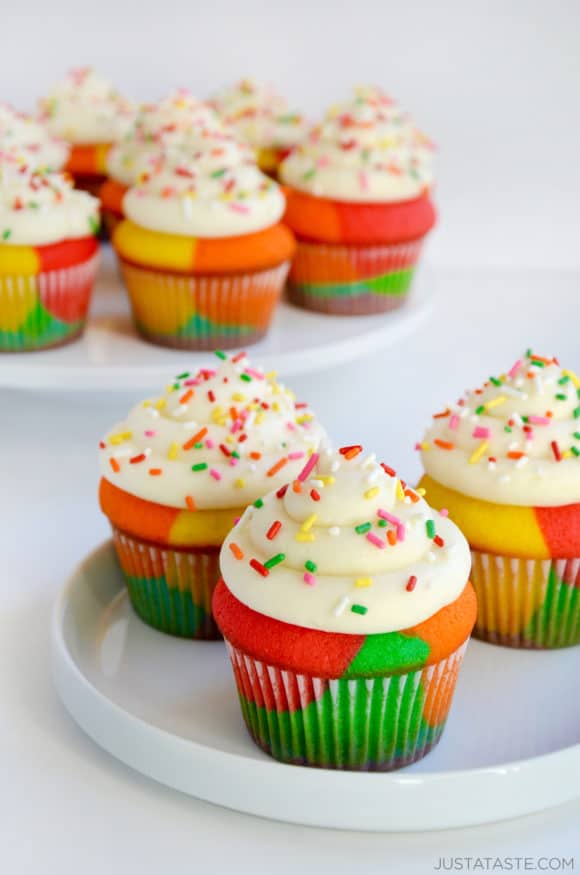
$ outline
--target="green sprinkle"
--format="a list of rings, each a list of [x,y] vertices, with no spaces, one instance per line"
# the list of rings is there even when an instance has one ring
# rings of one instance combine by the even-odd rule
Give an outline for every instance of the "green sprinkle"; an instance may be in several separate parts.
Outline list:
[[[558,380],[558,384],[561,385],[565,385],[569,382],[570,378],[568,375],[566,375],[564,376]]]
[[[303,180],[307,181],[307,180],[311,179],[315,176],[316,172],[316,168],[312,168],[305,173],[303,175]]]
[[[580,432],[574,432],[573,435],[575,439],[580,440]]]
[[[531,348],[528,348],[526,351],[525,355],[527,358],[531,358],[533,354]]]
[[[483,414],[485,410],[485,406],[483,405],[481,405],[477,407],[475,412],[478,416],[479,415]]]
[[[263,500],[260,498],[258,498],[254,503],[254,507],[259,508],[261,508],[263,505]]]
[[[215,350],[215,354],[218,358],[222,360],[226,360],[227,358],[227,356],[223,351],[219,350]]]
[[[524,415],[521,417],[523,422],[527,424],[529,421],[529,417],[526,415]]]
[[[577,396],[580,400],[580,388],[578,388],[577,391]]]
[[[182,380],[187,378],[190,376],[190,372],[184,372],[176,377],[175,379],[178,380]]]
[[[431,519],[426,521],[426,533],[428,538],[433,539],[436,533],[435,530],[435,521]]]
[[[571,447],[571,453],[572,451],[573,455],[577,457],[580,456],[580,449],[574,446]]]
[[[311,560],[307,560],[305,563],[305,567],[309,572],[314,573],[317,571],[317,565]]]
[[[377,523],[379,527],[385,527],[388,525],[387,521],[381,518],[380,518]]]
[[[492,377],[489,378],[491,383],[495,386],[498,387],[502,385],[502,383],[499,379],[492,376]]]
[[[231,455],[231,457],[238,459],[240,459],[240,454],[235,450],[233,450],[230,455]]]
[[[222,177],[226,172],[226,168],[224,168],[213,171],[210,175],[213,179]]]
[[[580,406],[574,409],[576,410],[573,411],[573,415],[575,419],[580,417]]]
[[[366,523],[355,526],[355,532],[358,534],[366,534],[372,527],[372,526],[371,522],[366,522]]]
[[[193,465],[191,469],[193,472],[197,472],[205,470],[208,468],[208,464],[204,462],[200,462],[202,463],[197,463]]]
[[[567,395],[562,393],[559,393],[555,395],[555,397],[557,400],[566,401],[568,396]]]
[[[10,238],[11,234],[11,230],[7,229],[3,231],[2,238],[3,240],[7,240]]]
[[[173,390],[177,390],[180,389],[180,383],[177,383],[177,382],[173,384],[172,387]]]
[[[246,382],[251,382],[252,380],[251,376],[245,373],[241,373],[243,374],[240,374],[240,379]]]
[[[358,604],[353,604],[351,607],[351,612],[361,615],[365,615],[367,613],[368,609],[368,608],[362,605]]]
[[[286,557],[285,553],[280,553],[275,555],[266,561],[264,563],[264,568],[270,569],[276,566],[284,561]]]
[[[504,426],[504,430],[505,432],[510,433],[512,432],[512,428],[508,426]]]
[[[531,366],[535,366],[540,368],[544,368],[545,367],[545,363],[537,360],[532,360],[531,362]]]
[[[194,448],[197,449],[202,449],[204,445],[203,442],[198,442],[194,444]]]

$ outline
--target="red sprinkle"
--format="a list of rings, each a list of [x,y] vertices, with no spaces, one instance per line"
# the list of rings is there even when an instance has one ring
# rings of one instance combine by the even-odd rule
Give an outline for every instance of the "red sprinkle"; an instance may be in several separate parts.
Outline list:
[[[409,577],[409,578],[406,585],[406,591],[411,592],[415,589],[417,582],[417,578],[413,575]]]
[[[235,363],[239,362],[241,360],[246,356],[246,352],[245,351],[241,351],[241,352],[237,354],[232,358],[232,362]]]
[[[562,460],[562,456],[557,441],[553,440],[550,445],[554,456],[556,460],[556,461],[560,462]]]
[[[284,497],[288,489],[288,484],[286,484],[280,488],[276,493],[276,496],[281,499]]]
[[[99,444],[100,449],[104,449],[106,446],[106,444],[102,441],[100,441]]]
[[[317,490],[313,488],[310,492],[310,495],[313,501],[320,501],[321,497],[320,494]]]
[[[350,460],[358,455],[362,452],[362,445],[352,445],[350,446],[346,446],[339,449],[339,453],[345,457],[345,459]]]
[[[433,539],[434,543],[440,548],[444,547],[444,540],[438,535],[436,535]]]
[[[281,529],[282,525],[280,521],[276,520],[272,524],[268,530],[266,536],[269,540],[273,540]]]
[[[263,577],[267,577],[269,574],[269,570],[261,563],[256,559],[254,558],[250,560],[249,565]]]
[[[393,477],[397,476],[396,475],[396,471],[389,466],[384,463],[380,463],[382,468],[388,476]]]
[[[214,390],[208,390],[207,394],[210,402],[215,402],[215,395],[213,391]]]
[[[130,464],[137,464],[143,462],[146,458],[146,454],[142,453],[129,459]]]

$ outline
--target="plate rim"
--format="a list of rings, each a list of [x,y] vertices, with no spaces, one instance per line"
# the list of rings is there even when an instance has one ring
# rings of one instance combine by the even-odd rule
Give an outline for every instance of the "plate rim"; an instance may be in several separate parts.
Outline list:
[[[110,537],[94,548],[77,564],[60,589],[53,607],[51,619],[51,654],[53,680],[59,697],[72,718],[95,743],[114,757],[149,778],[186,794],[230,809],[279,821],[328,828],[378,832],[438,830],[500,821],[547,809],[580,797],[580,743],[534,757],[470,769],[412,774],[403,772],[375,773],[324,770],[284,764],[269,758],[261,761],[182,737],[152,723],[124,708],[95,686],[84,673],[67,645],[64,621],[72,592],[82,581],[82,572],[98,563],[100,558],[114,549]],[[124,724],[131,729],[161,742],[188,750],[206,764],[213,760],[222,760],[228,774],[231,792],[232,770],[262,772],[277,781],[293,783],[296,799],[284,810],[273,813],[267,806],[241,796],[236,804],[236,793],[229,792],[229,802],[218,786],[215,792],[202,784],[195,792],[185,786],[188,781],[151,766],[146,753],[139,765],[139,753],[119,750],[122,745],[111,743],[108,730],[94,726],[83,711],[83,697],[92,697],[94,707],[104,716],[107,712],[113,723]],[[367,809],[354,816],[339,810],[329,811],[322,806],[318,815],[297,812],[295,803],[300,795],[308,792],[308,785],[315,785],[322,774],[332,794],[354,794],[363,800],[372,783],[381,782],[382,805],[387,809],[396,800],[387,798],[400,792],[399,811],[389,811],[390,822]],[[480,800],[471,813],[460,804],[452,816],[449,805],[441,805],[440,789],[444,784],[466,792],[469,781],[476,783],[474,797]],[[492,803],[480,804],[489,792],[498,789],[503,777],[516,781],[515,793],[520,799],[519,803],[510,802],[507,794],[495,796]],[[551,776],[552,789],[541,802],[535,801],[528,788],[546,783],[541,778]],[[559,782],[556,775],[567,776],[570,785],[569,792],[555,792],[554,788]],[[260,785],[257,774],[253,776],[253,786]]]

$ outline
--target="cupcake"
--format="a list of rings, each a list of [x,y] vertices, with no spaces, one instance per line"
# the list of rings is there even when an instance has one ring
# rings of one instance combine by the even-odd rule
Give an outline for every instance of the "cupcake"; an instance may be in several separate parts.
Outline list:
[[[396,104],[378,89],[359,88],[350,102],[330,110],[325,119],[281,165],[280,178],[288,187],[285,221],[296,234],[298,245],[289,280],[290,299],[299,306],[325,313],[351,315],[388,311],[403,304],[410,286],[425,236],[435,223],[435,214],[429,191],[432,184],[431,145]]]
[[[183,145],[192,129],[201,129],[215,124],[218,118],[209,105],[196,99],[186,89],[178,89],[156,104],[147,104],[140,107],[130,128],[120,141],[112,147],[107,157],[108,178],[101,188],[99,194],[103,208],[103,220],[111,232],[123,217],[122,200],[129,187],[135,185],[143,175],[154,170],[163,152]]]
[[[233,347],[256,342],[266,333],[283,288],[295,244],[291,232],[279,222],[286,202],[277,184],[262,174],[248,157],[248,153],[222,126],[191,131],[186,148],[167,152],[161,162],[123,197],[123,209],[127,218],[117,226],[113,239],[132,307],[135,324],[143,338],[163,346],[194,350]]]
[[[251,79],[242,79],[232,87],[221,92],[214,97],[211,102],[224,121],[233,128],[240,138],[251,145],[255,152],[258,165],[263,172],[271,176],[276,177],[280,163],[307,134],[308,124],[302,115],[289,109],[287,101],[270,88],[260,84]]]
[[[580,380],[570,371],[561,368],[556,359],[539,356],[528,350],[506,373],[490,378],[481,388],[467,394],[456,403],[437,413],[419,446],[426,474],[421,481],[433,506],[447,508],[450,516],[462,529],[471,547],[473,562],[472,580],[478,596],[479,612],[474,634],[491,643],[523,648],[554,648],[580,644],[580,427]]]
[[[359,445],[312,454],[297,478],[249,507],[225,540],[220,556],[221,578],[213,598],[214,615],[229,650],[243,716],[252,739],[267,753],[286,763],[341,769],[383,771],[399,768],[422,758],[440,739],[452,700],[456,679],[476,614],[475,594],[468,580],[470,561],[468,544],[454,524],[434,511],[387,466],[377,464],[374,456],[364,456]]]
[[[98,262],[98,243],[95,237],[99,226],[99,205],[97,200],[85,192],[74,190],[66,177],[60,174],[29,170],[26,158],[4,154],[0,159],[0,352],[16,352],[58,346],[73,340],[83,331]]]
[[[279,488],[286,478],[297,476],[310,454],[318,448],[325,434],[306,405],[295,402],[293,395],[272,377],[252,367],[242,352],[231,358],[218,351],[219,366],[179,374],[160,397],[138,404],[123,422],[114,427],[100,443],[100,506],[111,522],[115,547],[134,609],[144,621],[162,631],[189,638],[209,639],[220,636],[211,615],[211,596],[219,576],[218,555],[224,538],[246,506],[271,488]]]
[[[29,168],[50,171],[58,171],[63,168],[69,158],[69,147],[64,141],[51,136],[44,125],[30,116],[18,112],[7,104],[0,104],[0,161],[3,155],[19,157],[26,163]]]
[[[56,85],[48,95],[39,101],[40,117],[52,135],[68,142],[71,147],[70,157],[65,169],[73,176],[76,186],[96,195],[106,176],[106,157],[113,143],[121,137],[130,123],[133,113],[132,107],[114,88],[108,81],[98,76],[91,67],[71,70],[63,81]]]

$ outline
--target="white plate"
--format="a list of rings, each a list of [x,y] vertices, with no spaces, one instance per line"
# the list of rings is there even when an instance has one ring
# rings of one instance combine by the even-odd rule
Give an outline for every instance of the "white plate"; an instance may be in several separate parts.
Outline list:
[[[70,345],[52,350],[23,354],[0,355],[0,387],[61,390],[126,390],[150,388],[161,380],[170,380],[186,366],[191,369],[206,363],[209,354],[167,349],[147,343],[138,336],[132,325],[127,298],[109,247],[103,247],[101,267],[87,328],[82,338]],[[263,340],[249,348],[253,361],[268,370],[275,369],[287,377],[347,362],[386,346],[408,335],[427,314],[431,295],[421,290],[430,284],[419,272],[414,290],[403,308],[386,314],[363,317],[330,316],[307,312],[284,302],[278,307],[271,330]]]
[[[110,542],[105,543],[80,565],[62,591],[55,609],[52,633],[55,682],[62,700],[78,724],[104,749],[143,774],[188,794],[244,812],[307,825],[364,830],[422,830],[464,826],[518,816],[568,801],[580,795],[580,699],[577,680],[580,667],[580,647],[556,652],[518,652],[471,641],[448,724],[440,743],[422,762],[396,773],[380,774],[330,771],[278,764],[253,745],[242,724],[233,679],[223,644],[173,639],[146,626],[131,611]]]

